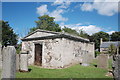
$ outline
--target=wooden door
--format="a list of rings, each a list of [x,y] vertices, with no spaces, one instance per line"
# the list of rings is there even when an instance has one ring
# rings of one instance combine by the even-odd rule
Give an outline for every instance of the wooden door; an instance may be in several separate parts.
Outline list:
[[[40,44],[35,44],[35,65],[41,66],[42,62],[42,45]]]

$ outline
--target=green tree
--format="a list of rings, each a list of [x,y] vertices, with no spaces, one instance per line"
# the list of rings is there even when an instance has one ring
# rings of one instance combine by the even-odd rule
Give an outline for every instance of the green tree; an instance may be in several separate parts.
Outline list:
[[[0,19],[0,46],[2,42],[2,21]]]
[[[108,49],[108,53],[111,55],[115,54],[117,50],[117,48],[112,44],[111,44]]]
[[[78,36],[85,38],[88,38],[89,36],[85,31],[81,30],[78,32],[77,31],[70,28],[67,28],[65,25],[64,28],[61,30],[63,31],[70,34]]]
[[[95,42],[95,49],[99,49],[100,47],[100,38],[102,38],[104,42],[105,41],[109,41],[109,34],[102,31],[99,32],[92,35],[91,36],[90,38],[89,38],[91,42]]]
[[[19,54],[21,50],[22,46],[22,43],[18,44],[17,45],[15,48],[16,48],[16,53]]]
[[[17,41],[18,35],[15,33],[14,33],[13,29],[9,26],[8,22],[2,21],[0,21],[1,24],[2,22],[2,46],[12,45],[16,45],[18,41],[18,39]]]
[[[89,38],[90,37],[86,32],[81,29],[79,32],[79,36],[85,38]]]
[[[37,29],[49,30],[50,31],[61,32],[61,27],[60,29],[59,25],[54,22],[54,17],[51,17],[47,15],[44,15],[37,18],[40,20],[36,21],[35,21],[37,25],[37,26],[30,29],[30,32],[35,31]]]
[[[102,53],[98,51],[95,51],[95,57],[96,57]]]
[[[63,31],[70,34],[75,35],[77,35],[78,37],[79,33],[77,31],[70,28],[67,28],[65,25],[64,28],[61,30]]]
[[[120,41],[120,32],[115,32],[110,35],[111,37],[111,41]]]

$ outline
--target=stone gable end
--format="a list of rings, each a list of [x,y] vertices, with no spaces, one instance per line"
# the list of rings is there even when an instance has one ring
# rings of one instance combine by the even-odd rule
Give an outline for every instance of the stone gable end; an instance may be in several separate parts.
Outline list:
[[[43,32],[38,31],[40,32],[36,32],[26,37],[25,39],[30,38],[42,37],[46,36],[57,35],[53,33]]]

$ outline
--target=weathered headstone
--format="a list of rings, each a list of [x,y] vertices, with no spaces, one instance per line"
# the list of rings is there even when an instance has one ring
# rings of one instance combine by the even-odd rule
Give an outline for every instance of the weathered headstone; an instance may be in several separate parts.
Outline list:
[[[0,79],[1,79],[2,67],[2,53],[1,55],[2,46],[0,44]]]
[[[93,59],[93,57],[92,56],[88,54],[85,54],[83,55],[82,66],[89,66]]]
[[[20,65],[19,56],[19,54],[16,54],[16,71],[19,71],[20,67],[19,69]]]
[[[3,54],[2,52],[3,57],[3,61],[2,68],[3,66],[2,71],[2,78],[15,78],[16,66],[16,49],[12,46],[8,46],[3,48]]]
[[[113,72],[115,80],[120,80],[120,75],[119,77],[120,73],[120,54],[118,55],[113,56],[113,63],[112,68],[113,66]]]
[[[25,72],[29,71],[28,70],[28,52],[26,51],[22,51],[20,55],[20,71]]]
[[[118,79],[120,80],[120,54],[119,52],[118,61],[118,75],[119,75]]]
[[[0,69],[2,69],[2,56],[1,49],[2,51],[2,46],[0,44]]]
[[[102,68],[107,69],[108,67],[108,54],[100,54],[98,57],[98,65],[96,65],[100,68]]]

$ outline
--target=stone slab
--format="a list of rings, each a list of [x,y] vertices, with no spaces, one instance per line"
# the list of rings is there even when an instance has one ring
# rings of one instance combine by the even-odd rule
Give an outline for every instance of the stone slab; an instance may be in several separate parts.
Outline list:
[[[20,63],[19,58],[20,57],[19,54],[16,54],[16,71],[19,71],[20,67]]]
[[[3,63],[2,74],[2,78],[15,78],[16,68],[16,51],[14,47],[12,46],[6,46],[8,47],[4,47],[3,50]]]
[[[21,52],[20,57],[20,71],[26,71],[24,72],[28,71],[28,53],[26,52]]]
[[[108,67],[108,54],[100,54],[98,57],[98,66],[99,68],[103,68],[107,69]]]

